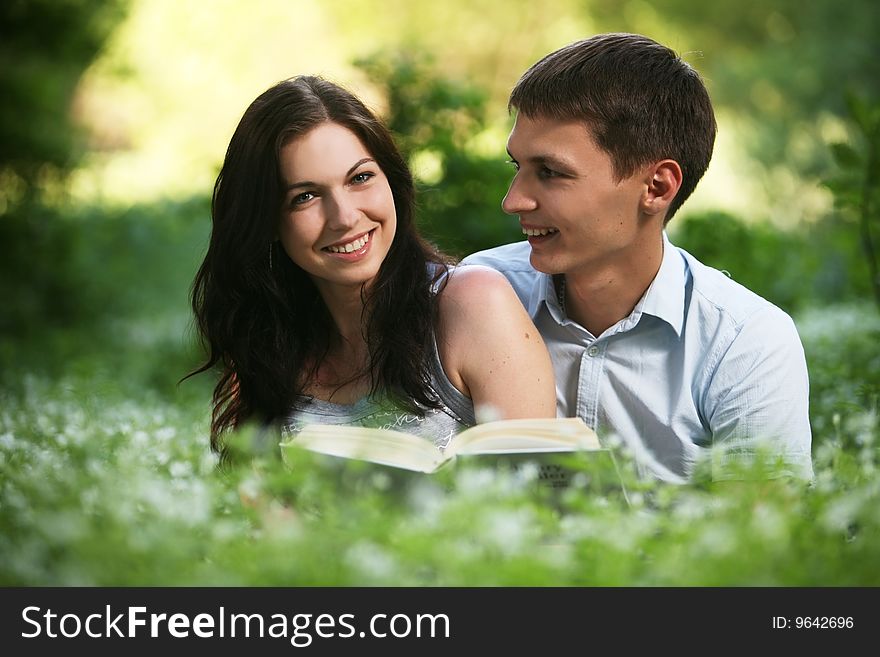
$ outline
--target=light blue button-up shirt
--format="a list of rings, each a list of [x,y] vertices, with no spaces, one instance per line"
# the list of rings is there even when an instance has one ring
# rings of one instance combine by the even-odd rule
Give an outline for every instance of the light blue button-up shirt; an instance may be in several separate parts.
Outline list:
[[[615,437],[631,449],[642,471],[665,481],[687,481],[704,458],[711,464],[713,479],[729,477],[734,463],[748,461],[759,450],[783,461],[781,472],[807,479],[812,477],[807,368],[803,349],[792,319],[782,310],[671,244],[664,233],[664,255],[658,274],[630,314],[597,337],[565,315],[555,292],[552,276],[536,271],[529,263],[530,245],[525,241],[480,252],[466,258],[463,263],[489,266],[505,274],[547,343],[555,370],[558,416],[578,416],[595,429],[603,442]]]

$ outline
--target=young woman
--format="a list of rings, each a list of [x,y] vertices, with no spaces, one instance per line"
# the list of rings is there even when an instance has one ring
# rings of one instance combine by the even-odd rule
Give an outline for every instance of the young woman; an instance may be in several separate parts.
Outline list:
[[[353,94],[321,78],[303,76],[284,81],[264,92],[247,109],[232,138],[214,189],[210,246],[193,284],[192,304],[208,358],[196,373],[219,366],[220,376],[213,395],[212,447],[223,454],[223,434],[247,421],[278,423],[286,434],[313,422],[391,427],[419,434],[441,446],[476,419],[555,416],[555,387],[551,364],[544,344],[508,283],[500,274],[482,267],[452,268],[448,259],[421,239],[414,224],[414,186],[410,173],[387,128]]]

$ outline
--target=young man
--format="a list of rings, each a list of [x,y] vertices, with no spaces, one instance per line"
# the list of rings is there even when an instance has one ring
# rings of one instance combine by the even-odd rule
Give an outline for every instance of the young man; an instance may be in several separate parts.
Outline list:
[[[654,476],[667,481],[688,481],[699,462],[711,463],[713,478],[724,479],[759,451],[782,463],[782,473],[805,478],[812,477],[807,371],[803,349],[792,320],[783,311],[670,243],[663,228],[695,187],[709,164],[717,128],[709,96],[698,74],[671,50],[639,34],[604,34],[569,45],[541,59],[524,74],[510,95],[509,108],[518,112],[507,146],[516,172],[502,206],[506,213],[518,216],[527,240],[471,255],[463,263],[489,265],[506,275],[545,339],[555,366],[559,415],[581,417],[605,439],[616,436],[633,451],[640,465]]]

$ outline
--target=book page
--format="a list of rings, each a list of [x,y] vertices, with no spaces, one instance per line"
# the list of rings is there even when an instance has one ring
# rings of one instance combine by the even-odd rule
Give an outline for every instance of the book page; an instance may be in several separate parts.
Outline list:
[[[528,453],[557,452],[568,452],[580,450],[596,450],[601,448],[595,433],[578,418],[546,418],[544,419],[522,419],[495,421],[471,427],[453,438],[446,452],[457,454]]]
[[[283,453],[287,447],[299,447],[318,453],[339,457],[357,459],[419,472],[432,472],[447,459],[433,444],[422,438],[403,432],[382,429],[337,425],[307,425],[299,434],[281,444]]]

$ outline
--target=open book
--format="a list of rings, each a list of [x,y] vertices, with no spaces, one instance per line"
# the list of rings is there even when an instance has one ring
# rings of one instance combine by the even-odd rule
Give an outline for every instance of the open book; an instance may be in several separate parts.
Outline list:
[[[477,425],[456,434],[445,449],[440,449],[426,439],[396,430],[330,425],[308,425],[299,433],[281,443],[282,457],[290,464],[293,449],[299,448],[322,454],[352,459],[357,459],[417,472],[430,473],[462,455],[532,455],[601,450],[597,435],[578,418],[504,419]]]

